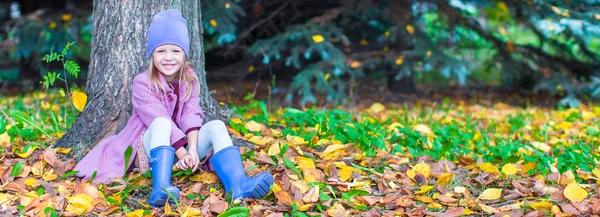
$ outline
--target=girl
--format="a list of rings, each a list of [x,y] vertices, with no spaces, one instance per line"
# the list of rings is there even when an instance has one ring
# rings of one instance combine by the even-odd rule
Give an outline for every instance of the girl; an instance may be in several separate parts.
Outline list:
[[[274,180],[271,174],[264,172],[252,178],[247,177],[243,168],[239,148],[233,145],[223,121],[211,121],[202,125],[204,116],[199,104],[199,89],[198,78],[187,61],[190,45],[186,21],[178,10],[171,9],[155,14],[148,30],[147,54],[150,61],[148,70],[135,76],[133,80],[133,93],[132,98],[133,112],[126,126],[117,134],[100,141],[75,167],[79,176],[87,181],[96,172],[94,183],[109,183],[111,178],[122,177],[129,168],[125,168],[125,162],[135,162],[142,173],[151,168],[153,181],[152,190],[148,203],[154,207],[161,207],[167,202],[174,203],[173,197],[169,199],[169,193],[178,199],[181,191],[170,183],[175,155],[178,159],[176,166],[180,169],[185,170],[190,168],[193,172],[200,166],[208,170],[216,172],[227,193],[231,192],[234,199],[259,198],[267,194]],[[133,149],[132,157],[124,160],[124,153],[129,146]]]

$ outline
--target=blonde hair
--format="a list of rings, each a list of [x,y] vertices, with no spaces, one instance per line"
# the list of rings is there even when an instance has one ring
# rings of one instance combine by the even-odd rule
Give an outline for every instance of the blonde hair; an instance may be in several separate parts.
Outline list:
[[[194,82],[198,82],[197,77],[186,72],[191,69],[193,72],[192,64],[187,61],[187,58],[184,58],[184,63],[180,70],[175,79],[178,80],[178,84],[181,85],[182,81],[186,83],[188,87],[185,92],[184,97],[180,100],[185,101],[189,100],[190,96],[192,95],[193,87]],[[165,88],[160,81],[159,73],[160,74],[159,70],[155,67],[154,62],[152,56],[150,58],[150,63],[148,71],[149,71],[149,76],[150,82],[154,88],[157,93],[161,90],[163,94],[166,93]]]

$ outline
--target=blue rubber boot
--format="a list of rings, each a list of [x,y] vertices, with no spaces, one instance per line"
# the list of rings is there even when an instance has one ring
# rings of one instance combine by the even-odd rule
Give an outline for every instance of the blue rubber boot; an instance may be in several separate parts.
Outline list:
[[[179,201],[180,194],[180,190],[176,187],[171,185],[170,181],[171,179],[173,162],[174,160],[174,148],[170,146],[162,146],[151,149],[149,162],[152,169],[152,174],[153,182],[152,191],[149,198],[148,203],[153,207],[163,207],[168,199],[170,204],[174,204],[175,200],[169,197],[169,193],[170,194]]]
[[[230,146],[221,150],[210,158],[210,161],[215,171],[225,188],[226,193],[232,192],[232,199],[234,200],[238,199],[242,200],[245,198],[260,198],[266,195],[270,191],[270,187],[274,182],[273,176],[267,172],[263,172],[253,177],[249,178],[246,174],[244,170],[240,153],[238,147],[234,146]]]

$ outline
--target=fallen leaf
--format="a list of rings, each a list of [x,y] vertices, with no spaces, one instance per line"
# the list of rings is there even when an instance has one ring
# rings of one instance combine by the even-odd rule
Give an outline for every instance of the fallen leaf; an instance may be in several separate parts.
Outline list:
[[[427,192],[434,188],[434,186],[421,186],[419,191],[415,192],[415,194],[422,194]]]
[[[542,142],[535,141],[531,141],[531,143],[530,144],[535,148],[545,153],[549,153],[551,151],[551,147],[547,144]]]
[[[429,177],[431,168],[428,164],[424,163],[417,163],[413,168],[414,172],[422,174],[425,178],[427,178]]]
[[[496,167],[490,163],[487,163],[487,162],[479,165],[479,167],[482,171],[495,174],[500,174],[500,172],[497,167]]]
[[[85,194],[77,194],[74,196],[67,196],[66,198],[69,203],[70,204],[66,207],[66,211],[70,212],[75,213],[78,215],[82,215],[84,213],[92,211],[94,207],[92,204],[93,198]]]
[[[505,164],[502,168],[502,173],[503,173],[510,176],[511,175],[515,175],[517,172],[517,167],[510,163],[509,164]]]
[[[336,217],[346,217],[350,214],[349,213],[340,203],[335,203],[334,205],[329,208],[326,212],[329,216]]]
[[[445,173],[441,175],[440,176],[435,184],[441,186],[445,186],[451,183],[454,177],[454,174],[450,173]]]
[[[563,193],[566,198],[573,202],[580,202],[587,198],[588,194],[584,189],[579,186],[579,184],[575,183],[571,183],[564,189]]]
[[[320,193],[319,188],[319,186],[315,186],[303,197],[302,201],[306,203],[313,203],[318,202]]]
[[[494,188],[490,188],[488,189],[487,189],[483,192],[482,192],[478,198],[484,200],[493,200],[498,199],[501,197],[502,189]]]
[[[253,132],[260,132],[262,129],[263,125],[252,120],[246,123],[245,123],[244,127],[250,131]]]
[[[552,203],[545,201],[540,201],[542,202],[537,202],[529,204],[529,206],[535,210],[541,210],[539,209],[547,210],[551,210],[553,205]]]

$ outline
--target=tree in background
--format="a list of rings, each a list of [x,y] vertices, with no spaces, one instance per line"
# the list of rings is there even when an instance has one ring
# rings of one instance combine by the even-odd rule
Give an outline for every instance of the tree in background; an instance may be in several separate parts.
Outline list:
[[[600,29],[600,3],[592,0],[564,1],[531,0],[523,1],[485,1],[463,0],[402,1],[382,0],[323,1],[301,0],[292,2],[275,0],[246,2],[209,0],[205,9],[207,16],[202,20],[214,37],[207,38],[207,52],[211,49],[220,50],[219,54],[228,55],[237,52],[244,52],[244,57],[238,63],[229,63],[227,69],[240,76],[240,69],[247,73],[258,70],[268,71],[283,66],[294,69],[296,73],[287,95],[288,102],[299,96],[301,104],[316,103],[319,95],[328,101],[341,102],[346,99],[349,88],[357,78],[366,77],[387,80],[390,89],[402,92],[414,92],[414,79],[427,79],[453,81],[461,85],[488,84],[547,91],[564,94],[561,103],[576,107],[580,101],[576,97],[600,95],[599,63]]]

